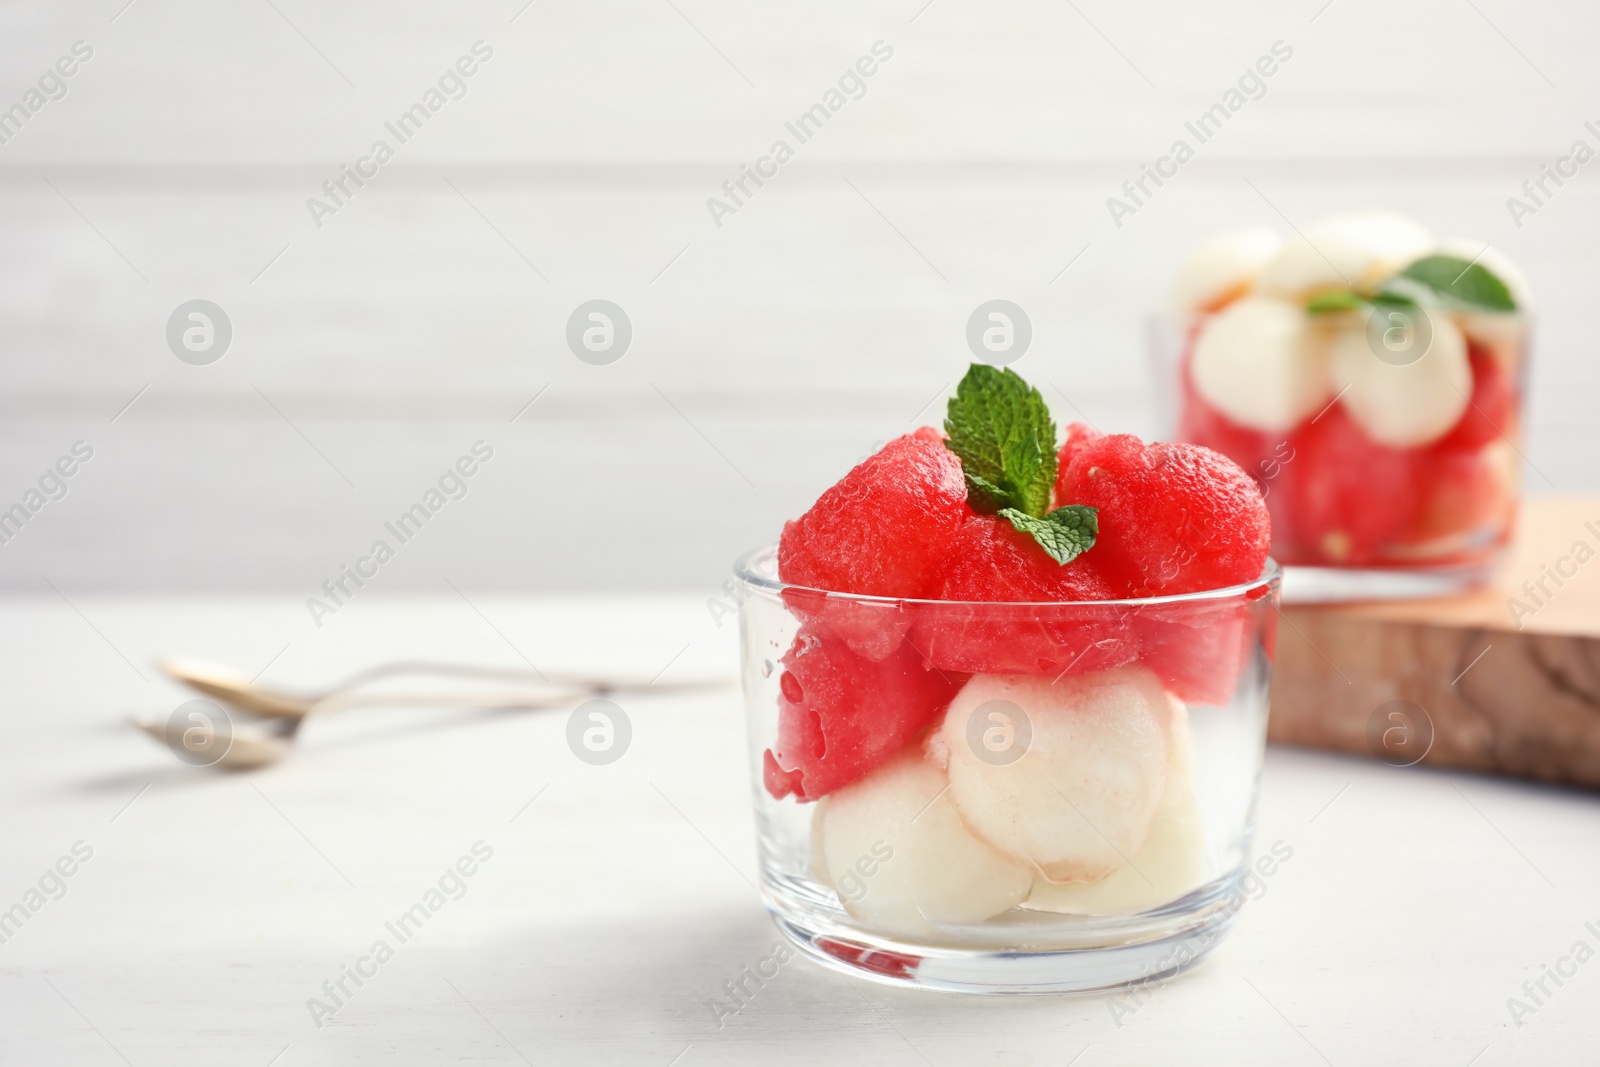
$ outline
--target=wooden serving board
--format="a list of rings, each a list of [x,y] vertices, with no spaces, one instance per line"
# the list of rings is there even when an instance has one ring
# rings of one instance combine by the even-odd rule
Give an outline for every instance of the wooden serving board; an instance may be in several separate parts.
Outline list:
[[[1525,501],[1512,551],[1495,587],[1458,598],[1285,608],[1279,628],[1269,730],[1270,740],[1370,755],[1395,765],[1420,763],[1600,788],[1600,496],[1548,496]]]

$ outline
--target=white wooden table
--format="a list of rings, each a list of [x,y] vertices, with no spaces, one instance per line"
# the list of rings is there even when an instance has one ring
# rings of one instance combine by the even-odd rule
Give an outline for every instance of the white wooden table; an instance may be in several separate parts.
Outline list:
[[[632,1063],[1145,1064],[1158,1062],[1490,1065],[1593,1062],[1600,963],[1587,961],[1517,1026],[1506,1003],[1582,941],[1599,948],[1600,802],[1588,795],[1278,749],[1268,754],[1256,850],[1281,842],[1294,851],[1244,911],[1234,937],[1202,968],[1135,1001],[1097,997],[994,1000],[896,990],[830,973],[795,958],[720,1029],[709,1001],[778,939],[757,898],[739,695],[624,699],[634,729],[630,749],[609,767],[580,763],[564,743],[566,713],[357,712],[310,727],[303,751],[266,773],[227,776],[187,767],[121,722],[130,712],[165,715],[187,696],[154,673],[152,659],[175,651],[207,656],[281,683],[313,684],[394,655],[686,675],[735,670],[735,628],[692,599],[504,599],[467,587],[434,600],[357,600],[317,631],[294,599],[22,599],[0,605],[8,687],[0,761],[0,908],[10,908],[80,841],[93,852],[0,948],[0,1064]],[[403,944],[387,929],[479,842],[493,853]],[[394,949],[319,1027],[306,1004],[383,939]]]

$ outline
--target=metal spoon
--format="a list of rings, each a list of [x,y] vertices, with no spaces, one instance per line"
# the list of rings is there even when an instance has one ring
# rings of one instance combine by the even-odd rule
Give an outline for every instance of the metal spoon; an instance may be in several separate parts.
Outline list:
[[[734,683],[726,678],[699,678],[661,683],[634,677],[571,674],[421,661],[397,661],[360,671],[320,693],[296,694],[258,685],[236,670],[192,657],[172,657],[159,664],[165,673],[202,693],[242,710],[266,717],[301,718],[315,711],[328,711],[357,706],[443,706],[495,708],[544,707],[602,693],[631,692],[680,692],[724,687]],[[360,693],[360,688],[380,679],[408,675],[423,675],[525,682],[527,689],[495,692],[454,691],[441,693]]]
[[[676,692],[732,686],[732,679],[714,678],[683,680],[661,684],[637,679],[561,674],[417,661],[399,661],[367,669],[318,694],[293,694],[258,685],[231,668],[192,658],[175,657],[159,664],[169,676],[229,706],[242,717],[230,719],[230,744],[211,765],[231,770],[248,770],[275,764],[289,754],[302,726],[313,713],[323,714],[358,706],[446,706],[494,709],[532,709],[565,706],[585,697],[614,692]],[[530,685],[519,690],[433,692],[361,692],[361,687],[378,679],[406,675],[438,675],[467,678],[518,680]],[[180,755],[183,729],[168,721],[133,719],[133,724]]]

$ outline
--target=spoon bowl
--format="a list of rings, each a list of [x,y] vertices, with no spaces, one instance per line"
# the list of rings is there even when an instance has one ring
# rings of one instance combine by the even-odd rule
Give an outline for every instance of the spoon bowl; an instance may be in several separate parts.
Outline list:
[[[230,737],[228,746],[220,757],[208,764],[225,770],[252,770],[275,764],[284,758],[291,749],[294,738],[293,732],[283,736],[260,732],[242,732],[235,730]],[[183,742],[181,731],[168,722],[134,718],[132,724],[176,753],[180,752]]]
[[[173,657],[161,661],[159,665],[166,674],[205,695],[242,710],[268,717],[299,718],[309,713],[316,703],[316,699],[285,693],[256,685],[251,679],[230,668],[193,657]]]

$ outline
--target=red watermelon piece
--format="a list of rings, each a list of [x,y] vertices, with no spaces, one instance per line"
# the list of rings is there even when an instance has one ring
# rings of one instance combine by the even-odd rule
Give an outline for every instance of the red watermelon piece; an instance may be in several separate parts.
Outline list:
[[[1473,378],[1473,386],[1468,407],[1455,427],[1433,447],[1446,450],[1471,450],[1501,438],[1502,434],[1513,434],[1517,411],[1518,389],[1510,368],[1482,344],[1468,339],[1469,356]]]
[[[1074,458],[1089,444],[1102,438],[1103,434],[1086,423],[1075,422],[1068,425],[1065,432],[1065,440],[1058,450],[1057,457],[1058,467],[1057,478],[1054,489],[1054,500],[1056,507],[1076,503],[1066,498],[1065,474]]]
[[[1380,560],[1383,548],[1405,530],[1417,512],[1416,451],[1396,449],[1373,442],[1337,403],[1316,420],[1296,429],[1289,439],[1294,453],[1281,478],[1281,505],[1288,513],[1288,523],[1294,534],[1294,544],[1282,544],[1281,553],[1285,562],[1312,564],[1362,564]]]
[[[952,538],[968,514],[965,482],[959,459],[925,429],[894,439],[847,474],[840,482],[827,490],[803,516],[785,524],[779,547],[779,578],[786,583],[830,591],[893,598],[916,598],[927,591],[942,569]]]
[[[1131,617],[1132,627],[1139,640],[1141,664],[1154,672],[1169,693],[1186,702],[1225,707],[1230,701],[1253,647],[1255,613],[1250,604],[1231,601],[1214,604],[1199,602],[1148,605],[1137,609]]]
[[[876,662],[856,654],[842,641],[807,625],[781,660],[777,743],[763,756],[764,784],[775,800],[791,795],[802,801],[814,801],[864,776],[918,738],[950,702],[966,677],[930,669],[907,643]]]
[[[935,594],[938,600],[958,603],[916,604],[911,644],[937,669],[970,673],[1039,674],[1081,673],[1115,667],[1133,659],[1137,649],[1122,610],[1114,608],[1022,606],[1039,602],[1108,600],[1117,594],[1096,565],[1094,547],[1066,565],[1058,564],[1030,537],[1016,531],[1006,519],[976,515],[963,526]]]
[[[1073,460],[1065,481],[1069,500],[1098,508],[1099,532],[1092,553],[1099,568],[1123,596],[1139,597],[1180,594],[1229,586],[1256,579],[1266,564],[1272,525],[1261,493],[1252,478],[1232,460],[1208,448],[1188,444],[1144,443],[1132,435],[1110,435],[1087,445]]]
[[[1497,440],[1475,450],[1447,449],[1437,446],[1416,456],[1416,489],[1418,496],[1417,509],[1402,537],[1407,544],[1432,543],[1464,553],[1481,552],[1487,545],[1497,544],[1508,535],[1518,496],[1519,456],[1509,443]]]
[[[881,659],[897,649],[906,629],[897,606],[826,597],[807,590],[821,590],[887,598],[918,598],[926,595],[944,566],[954,535],[970,512],[961,465],[935,429],[925,427],[889,442],[823,494],[801,518],[786,523],[779,544],[779,579],[802,588],[785,591],[785,601],[799,618],[814,621],[868,658]]]

